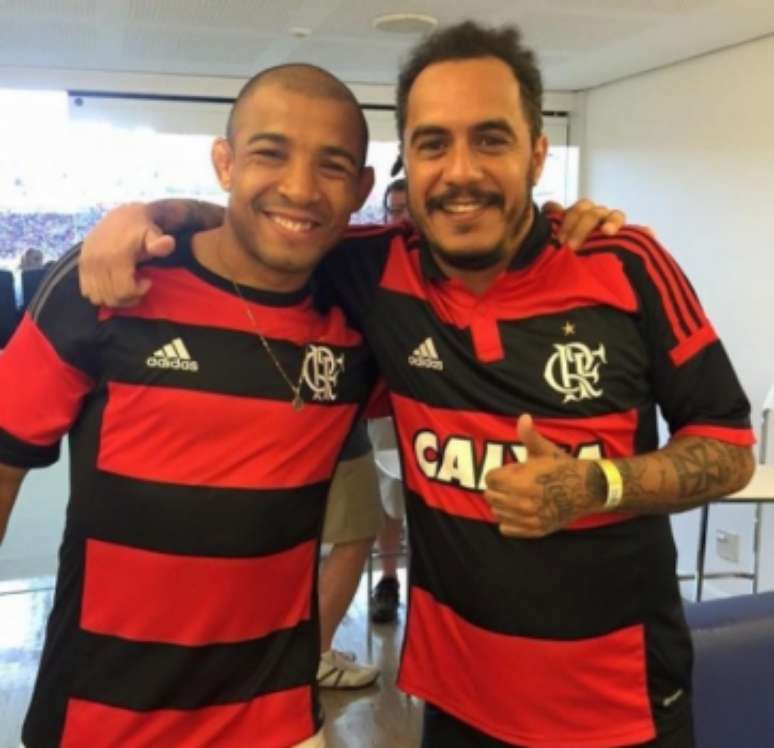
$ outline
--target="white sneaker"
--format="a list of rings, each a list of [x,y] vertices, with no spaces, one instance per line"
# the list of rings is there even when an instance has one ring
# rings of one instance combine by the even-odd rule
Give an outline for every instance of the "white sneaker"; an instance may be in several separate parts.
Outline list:
[[[379,675],[379,669],[372,665],[360,665],[356,664],[354,655],[333,649],[321,654],[317,674],[317,682],[321,688],[342,689],[355,689],[362,688],[372,685]]]

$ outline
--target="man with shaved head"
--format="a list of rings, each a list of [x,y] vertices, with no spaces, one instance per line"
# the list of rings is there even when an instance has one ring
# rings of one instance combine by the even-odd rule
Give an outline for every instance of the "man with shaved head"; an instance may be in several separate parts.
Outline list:
[[[0,537],[26,470],[56,461],[61,437],[69,432],[71,449],[71,491],[55,595],[35,689],[22,733],[25,748],[245,748],[323,745],[316,681],[320,651],[316,587],[318,545],[329,482],[347,433],[359,415],[374,378],[374,368],[359,333],[349,327],[340,309],[318,310],[310,288],[311,271],[344,230],[372,187],[373,171],[364,165],[368,131],[359,108],[345,85],[317,67],[296,65],[268,70],[246,84],[229,117],[228,137],[214,141],[212,158],[218,180],[229,197],[222,226],[180,237],[175,257],[148,265],[145,280],[153,284],[140,305],[122,310],[92,307],[78,292],[76,250],[54,268],[0,360]]]

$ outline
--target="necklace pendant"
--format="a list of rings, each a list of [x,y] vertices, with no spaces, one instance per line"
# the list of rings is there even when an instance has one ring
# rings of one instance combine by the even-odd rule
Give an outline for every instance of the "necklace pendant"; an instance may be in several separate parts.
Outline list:
[[[293,399],[292,406],[295,411],[299,411],[303,409],[305,403],[298,392]]]

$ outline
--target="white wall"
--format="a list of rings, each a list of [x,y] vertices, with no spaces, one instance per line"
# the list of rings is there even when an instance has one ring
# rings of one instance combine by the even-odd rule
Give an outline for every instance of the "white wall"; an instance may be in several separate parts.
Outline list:
[[[758,425],[762,400],[774,377],[774,249],[774,93],[774,38],[770,37],[586,92],[576,136],[582,146],[581,193],[626,210],[631,222],[650,224],[686,270],[724,341],[754,407],[754,424]],[[709,567],[725,570],[729,565],[713,559],[715,531],[718,527],[743,532],[749,546],[752,522],[750,510],[722,507],[713,509],[709,538]],[[766,587],[774,589],[774,508],[768,508],[762,579]],[[676,531],[682,549],[682,568],[692,567],[688,548],[696,529],[682,518]],[[749,565],[749,553],[744,552],[740,566]]]

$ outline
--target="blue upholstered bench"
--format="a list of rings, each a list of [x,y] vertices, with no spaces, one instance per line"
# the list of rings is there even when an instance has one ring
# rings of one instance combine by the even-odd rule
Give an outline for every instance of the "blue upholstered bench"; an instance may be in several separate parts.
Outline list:
[[[774,748],[774,591],[755,595],[740,596],[686,605],[686,616],[691,629],[695,652],[694,677],[694,707],[698,748]]]

